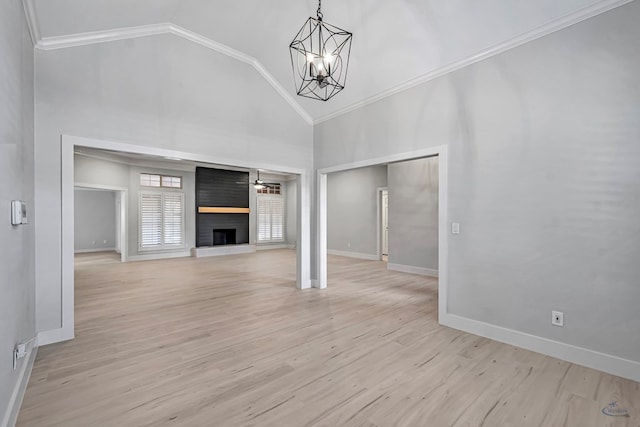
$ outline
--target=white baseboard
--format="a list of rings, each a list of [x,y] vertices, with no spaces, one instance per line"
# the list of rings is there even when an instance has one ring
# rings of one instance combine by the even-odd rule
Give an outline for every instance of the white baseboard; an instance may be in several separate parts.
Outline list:
[[[438,277],[438,270],[426,268],[398,264],[392,263],[387,263],[387,269],[389,270],[402,272],[421,275],[429,276],[434,277]]]
[[[347,257],[360,259],[377,261],[379,260],[378,256],[374,254],[358,253],[359,252],[344,251],[328,249],[326,254]]]
[[[155,260],[175,258],[188,257],[192,256],[190,251],[181,251],[179,252],[157,253],[152,253],[141,255],[132,255],[127,258],[127,262],[143,261],[150,260]]]
[[[37,353],[37,342],[35,342],[28,351],[28,353],[22,363],[16,384],[15,385],[5,414],[2,420],[1,427],[11,427],[15,426],[24,395],[27,387]]]
[[[493,325],[459,316],[447,313],[441,313],[439,317],[440,324],[456,329],[529,350],[540,353],[579,365],[594,369],[614,375],[640,382],[640,362],[629,360],[564,343]]]
[[[261,250],[282,249],[294,249],[296,245],[288,244],[266,244],[262,245],[258,244],[260,245],[256,245],[256,250],[260,251]]]
[[[44,331],[39,332],[37,336],[38,346],[42,346],[69,340],[74,338],[74,330],[67,330],[64,328],[59,328],[55,329]]]
[[[112,247],[109,248],[96,248],[86,249],[74,250],[75,255],[76,254],[85,253],[104,252],[115,251],[119,253],[119,251],[116,251],[116,248]]]

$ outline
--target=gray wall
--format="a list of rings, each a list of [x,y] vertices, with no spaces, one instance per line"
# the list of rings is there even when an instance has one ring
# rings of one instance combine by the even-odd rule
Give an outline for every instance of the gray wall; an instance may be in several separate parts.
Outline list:
[[[327,248],[331,250],[377,256],[377,188],[387,186],[387,166],[374,166],[329,174],[327,178]]]
[[[287,166],[306,169],[310,173],[312,166],[312,127],[303,121],[299,116],[251,66],[172,35],[160,35],[51,51],[36,51],[36,107],[38,111],[36,147],[36,213],[41,220],[36,226],[38,248],[47,248],[37,252],[37,330],[50,330],[61,326],[61,281],[60,248],[61,242],[60,135],[64,134],[110,140],[210,156],[223,162],[238,162]]]
[[[640,362],[640,317],[638,313],[640,265],[640,111],[640,2],[632,2],[604,14],[326,122],[315,127],[315,168],[319,168],[445,144],[449,145],[448,221],[461,222],[461,234],[449,238],[449,312],[460,316]],[[553,327],[550,323],[551,309],[565,311],[565,328]]]
[[[388,168],[388,180],[389,202],[388,214],[389,228],[389,263],[438,271],[438,157],[427,158],[390,164]]]
[[[21,1],[13,0],[0,2],[0,160],[0,357],[0,421],[4,417],[21,368],[26,359],[19,361],[19,369],[14,371],[12,367],[12,353],[14,346],[35,336],[34,294],[35,290],[34,265],[35,258],[34,225],[36,218],[34,214],[33,177],[34,140],[33,71],[33,49],[27,28]],[[29,225],[12,226],[10,216],[10,202],[16,198],[27,202]]]
[[[101,249],[115,249],[116,245],[116,193],[112,191],[107,191],[80,189],[75,189],[74,194],[74,248],[76,252],[100,250]]]

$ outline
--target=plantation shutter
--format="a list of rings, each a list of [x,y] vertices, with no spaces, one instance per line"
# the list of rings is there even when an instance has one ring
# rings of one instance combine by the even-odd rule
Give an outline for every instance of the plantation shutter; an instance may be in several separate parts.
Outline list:
[[[258,196],[257,201],[257,206],[258,242],[275,242],[284,240],[284,198],[280,196]]]
[[[162,193],[140,193],[140,226],[141,246],[146,248],[162,246]]]
[[[140,192],[139,196],[140,204],[140,247],[146,249],[160,249],[174,247],[183,246],[184,242],[184,194],[180,192]]]
[[[163,212],[164,216],[163,223],[163,227],[164,245],[182,245],[183,241],[183,231],[184,227],[183,220],[183,202],[184,198],[182,193],[163,193]]]

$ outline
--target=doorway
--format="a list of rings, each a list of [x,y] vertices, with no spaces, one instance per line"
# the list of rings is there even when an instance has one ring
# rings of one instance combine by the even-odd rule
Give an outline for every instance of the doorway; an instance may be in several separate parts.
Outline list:
[[[436,171],[438,185],[435,194],[437,204],[435,209],[437,216],[434,222],[434,228],[437,232],[435,250],[437,257],[438,295],[438,316],[441,321],[447,314],[447,271],[448,267],[447,202],[447,146],[437,146],[405,153],[318,169],[317,191],[318,195],[318,226],[317,281],[314,286],[321,289],[327,288],[327,211],[328,197],[327,192],[328,184],[327,179],[328,175],[337,172],[377,165],[389,165],[401,162],[426,158],[436,158],[439,166]],[[394,270],[425,274],[428,269],[422,267],[415,271],[402,270],[396,265]],[[393,235],[390,243],[387,236],[388,251],[395,257]],[[412,246],[402,244],[397,247],[411,255]],[[412,242],[413,232],[409,229],[408,236],[404,241]],[[392,189],[391,193],[392,203],[396,203],[394,193]],[[394,233],[393,224],[390,224],[389,230]],[[409,192],[408,186],[402,190]],[[381,224],[378,228],[382,236]],[[420,225],[420,217],[416,219]],[[402,222],[402,215],[398,216]],[[387,194],[387,207],[389,199]],[[414,212],[409,212],[415,217]],[[401,256],[400,251],[396,255]]]

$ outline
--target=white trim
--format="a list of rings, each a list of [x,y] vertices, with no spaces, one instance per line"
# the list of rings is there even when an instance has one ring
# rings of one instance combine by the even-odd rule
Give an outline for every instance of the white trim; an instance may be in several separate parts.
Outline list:
[[[438,278],[439,274],[438,270],[427,268],[406,265],[400,264],[390,263],[390,261],[387,265],[387,269],[389,270],[407,273],[428,276]]]
[[[388,187],[378,187],[376,190],[376,222],[377,226],[376,235],[376,242],[377,247],[376,251],[377,255],[377,260],[382,260],[382,214],[382,196],[385,190],[388,195]]]
[[[75,255],[76,254],[90,253],[105,252],[117,252],[115,247],[111,247],[109,248],[98,248],[86,249],[74,250]]]
[[[74,179],[74,147],[78,146],[164,157],[177,157],[185,160],[247,168],[279,171],[283,173],[297,175],[297,225],[298,229],[297,246],[296,285],[298,289],[306,289],[311,287],[310,268],[311,257],[310,252],[310,198],[311,186],[309,178],[310,174],[307,170],[293,167],[227,158],[218,158],[214,156],[198,154],[103,140],[66,135],[61,135],[61,179],[62,197],[61,201],[62,217],[62,263],[62,308],[62,328],[39,333],[40,346],[74,338],[73,298],[74,286],[74,256],[73,252],[74,244],[73,228],[74,222],[74,211],[73,194],[75,186]],[[182,256],[190,256],[189,252]],[[130,261],[135,257],[129,257]]]
[[[377,94],[328,114],[314,120],[314,125],[321,123],[353,111],[393,95],[443,76],[447,74],[497,55],[527,43],[543,37],[628,3],[635,0],[602,0],[596,3],[563,16],[523,34],[488,48],[468,57],[463,58],[383,91]]]
[[[22,361],[20,371],[3,418],[1,426],[4,427],[10,427],[15,426],[20,408],[22,403],[36,357],[38,346],[36,337],[35,341],[27,351],[26,358]]]
[[[38,345],[43,346],[54,343],[70,340],[74,338],[73,331],[69,331],[68,328],[57,328],[55,329],[38,332]]]
[[[439,275],[438,287],[439,303],[439,314],[446,313],[447,299],[448,234],[447,226],[448,204],[448,159],[447,154],[448,148],[445,144],[423,149],[349,163],[323,168],[317,170],[317,259],[317,277],[314,287],[322,289],[327,288],[327,174],[329,173],[347,170],[376,165],[380,165],[432,156],[438,156],[439,160],[439,237],[438,241],[439,263],[438,267]]]
[[[237,245],[224,245],[207,247],[191,248],[191,256],[199,258],[201,257],[220,256],[239,254],[254,253],[257,249],[255,245],[243,244]]]
[[[378,261],[381,259],[377,255],[373,254],[360,253],[356,252],[328,249],[327,254],[331,255],[347,257],[366,260]]]
[[[37,38],[34,43],[36,48],[42,50],[54,50],[88,45],[157,35],[170,34],[192,42],[252,66],[273,88],[309,125],[313,125],[313,119],[301,106],[295,99],[267,70],[257,59],[233,48],[171,23],[154,24],[106,30],[72,34],[68,35]]]
[[[61,328],[55,332],[49,333],[40,341],[41,345],[47,344],[48,339],[60,338],[56,342],[74,338],[75,334],[74,299],[74,248],[75,244],[74,235],[75,216],[74,205],[75,180],[74,175],[74,154],[73,145],[66,142],[61,135],[61,256]]]
[[[513,330],[447,313],[441,313],[439,319],[441,324],[449,327],[536,352],[618,376],[640,382],[640,362],[629,360],[568,344]]]
[[[34,0],[22,0],[26,20],[29,32],[34,46],[38,43],[41,38],[37,16],[35,7]]]
[[[187,250],[186,251],[182,251],[172,252],[166,252],[152,253],[140,255],[133,255],[128,257],[128,262],[145,261],[167,259],[176,258],[191,257],[191,251]]]

